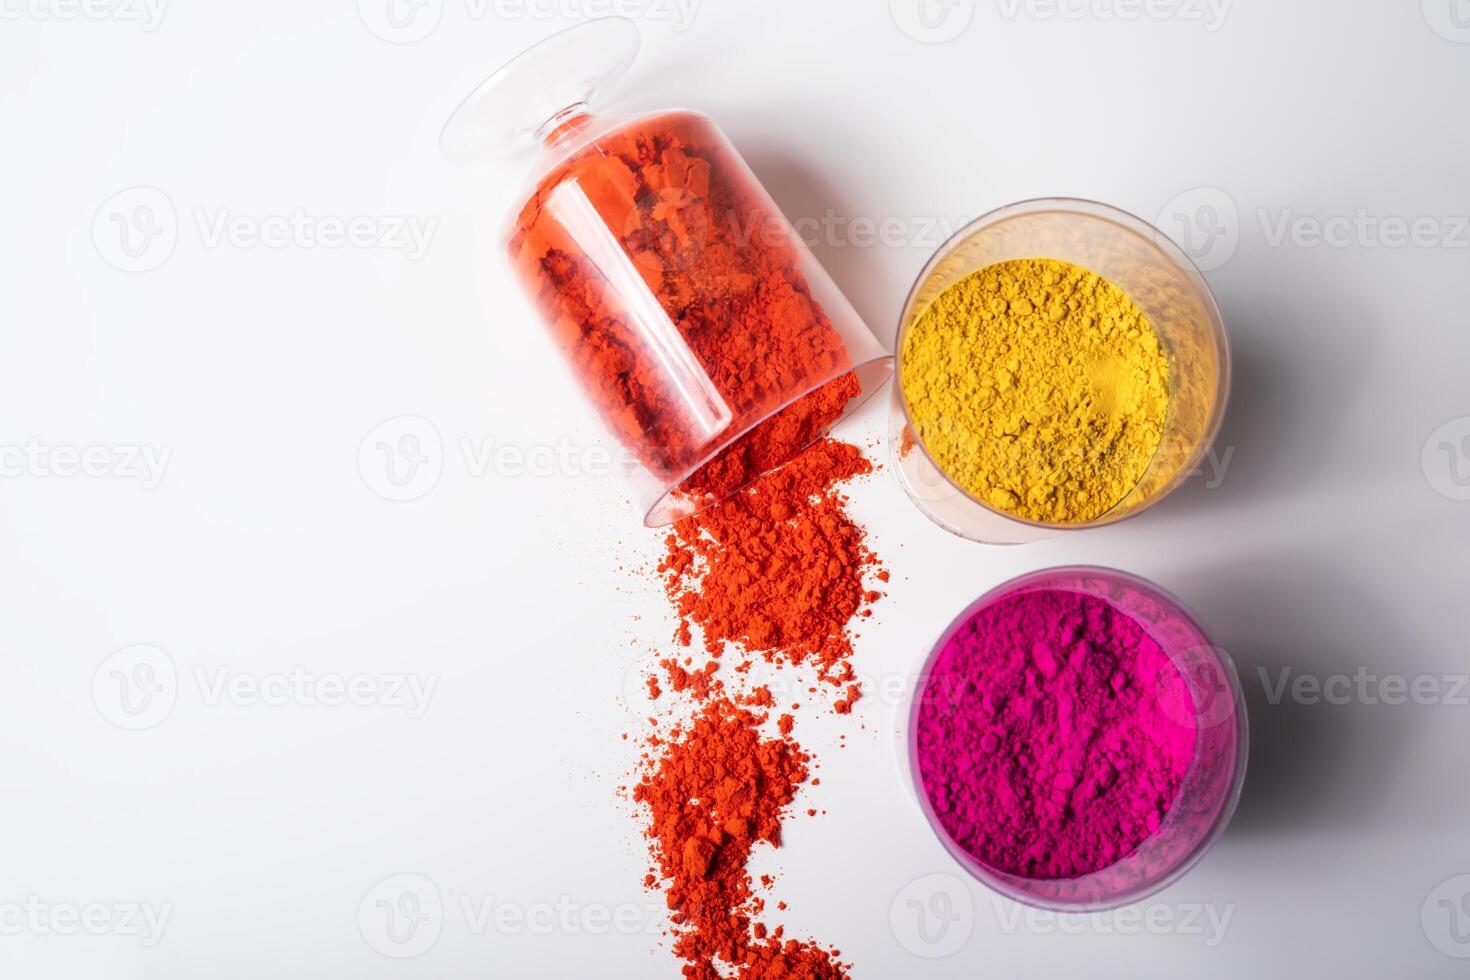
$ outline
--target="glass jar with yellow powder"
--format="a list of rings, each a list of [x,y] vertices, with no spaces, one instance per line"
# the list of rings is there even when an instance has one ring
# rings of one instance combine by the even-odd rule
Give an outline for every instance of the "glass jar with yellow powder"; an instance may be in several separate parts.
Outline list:
[[[897,339],[898,368],[890,435],[894,471],[913,500],[934,522],[963,537],[990,543],[1022,543],[1067,530],[1107,525],[1139,512],[1166,496],[1199,464],[1217,431],[1228,395],[1230,364],[1224,325],[1208,285],[1181,249],[1147,222],[1106,205],[1074,199],[1041,199],[1010,205],[978,218],[942,246],[921,272],[903,308]]]

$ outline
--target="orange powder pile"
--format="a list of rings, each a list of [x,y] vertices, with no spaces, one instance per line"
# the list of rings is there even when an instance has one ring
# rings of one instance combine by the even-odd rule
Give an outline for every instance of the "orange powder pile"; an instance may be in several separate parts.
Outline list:
[[[809,756],[786,734],[764,739],[759,729],[768,717],[720,697],[704,702],[688,725],[674,730],[667,740],[650,736],[651,755],[633,795],[649,809],[651,849],[658,872],[646,882],[650,887],[663,882],[673,925],[673,952],[686,962],[682,974],[690,980],[717,980],[723,976],[750,980],[835,980],[849,975],[838,951],[784,937],[781,926],[771,930],[754,919],[764,908],[764,900],[754,894],[747,863],[755,844],[780,845],[782,815],[807,777]]]
[[[868,605],[880,595],[864,586],[867,573],[884,580],[876,555],[865,545],[865,533],[846,512],[846,499],[837,485],[873,469],[856,446],[825,437],[783,467],[726,500],[677,523],[665,540],[665,555],[659,566],[667,593],[680,618],[677,639],[690,646],[693,626],[699,627],[707,653],[718,658],[727,642],[774,663],[813,664],[820,679],[840,687],[853,681],[851,621],[869,614]],[[849,709],[858,692],[854,687],[837,707]]]
[[[878,595],[863,586],[866,574],[884,577],[836,486],[872,469],[856,448],[821,436],[863,392],[843,335],[812,295],[807,256],[792,237],[749,233],[786,224],[720,132],[701,116],[678,111],[632,121],[585,142],[542,179],[522,209],[508,244],[513,264],[605,424],[648,470],[692,506],[711,505],[672,528],[658,572],[680,619],[679,641],[689,647],[698,626],[710,661],[699,667],[690,656],[662,661],[663,676],[646,677],[647,697],[668,715],[677,701],[685,722],[648,742],[634,798],[647,807],[652,886],[665,884],[677,953],[692,980],[733,977],[823,980],[847,975],[835,951],[789,939],[753,919],[763,909],[745,865],[753,845],[779,845],[782,815],[806,777],[809,759],[792,738],[793,716],[779,715],[762,734],[775,700],[767,688],[750,689],[744,665],[723,678],[717,660],[727,643],[778,664],[813,664],[818,677],[837,687],[837,710],[846,713],[857,698],[849,625]],[[607,231],[637,270],[641,292],[653,297],[729,416],[713,432],[665,361],[663,334],[651,342],[643,309],[607,276],[601,257]]]
[[[685,480],[680,487],[681,492],[696,498],[706,495],[717,500],[724,498],[786,462],[808,445],[840,418],[851,400],[861,394],[861,386],[856,375],[849,371],[809,393],[791,405],[760,423]]]
[[[808,665],[819,679],[839,689],[835,710],[847,714],[861,693],[853,671],[851,625],[880,595],[865,586],[866,577],[887,580],[861,529],[847,513],[841,483],[873,471],[857,446],[821,437],[789,462],[721,502],[677,523],[667,537],[658,572],[679,620],[676,641],[692,647],[697,626],[709,659],[699,667],[692,656],[662,658],[662,675],[646,677],[648,698],[662,704],[661,714],[688,713],[665,734],[647,736],[633,799],[645,808],[652,871],[644,884],[666,891],[673,945],[688,980],[843,980],[850,975],[837,950],[790,937],[758,920],[766,906],[757,889],[771,885],[769,876],[755,883],[746,867],[756,845],[780,846],[782,822],[814,763],[793,738],[794,715],[779,711],[769,687],[748,682],[749,659],[724,672],[718,660],[727,644],[789,670]],[[736,482],[778,445],[806,439],[805,425],[826,427],[825,410],[839,411],[847,393],[835,382],[830,392],[815,391],[792,420],[756,437],[719,473]]]
[[[611,433],[662,483],[695,471],[679,488],[691,498],[722,497],[789,458],[823,430],[861,390],[843,335],[813,296],[806,254],[793,237],[766,232],[786,223],[729,142],[709,120],[686,111],[635,119],[579,144],[541,180],[522,208],[508,242],[512,265]],[[691,410],[681,373],[666,363],[664,326],[680,349],[691,355],[729,420],[711,432],[708,417]],[[639,278],[635,290],[608,276],[604,248],[627,257]],[[659,329],[651,332],[642,297],[658,300]],[[715,463],[695,467],[724,446]],[[746,432],[733,449],[726,444]]]

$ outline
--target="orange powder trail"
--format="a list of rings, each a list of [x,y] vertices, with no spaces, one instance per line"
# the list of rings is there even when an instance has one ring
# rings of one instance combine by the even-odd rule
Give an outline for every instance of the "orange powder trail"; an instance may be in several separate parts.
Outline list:
[[[649,739],[657,758],[650,758],[633,798],[648,807],[650,844],[658,873],[649,883],[663,882],[675,935],[673,950],[685,963],[683,975],[691,980],[716,980],[721,977],[823,980],[848,976],[837,951],[783,937],[781,926],[769,931],[753,918],[764,909],[764,901],[755,895],[747,865],[753,845],[763,843],[779,847],[782,815],[807,777],[809,756],[787,735],[764,739],[758,728],[767,718],[722,696],[705,702],[685,728],[675,731],[669,740]]]
[[[692,626],[700,627],[707,653],[717,658],[727,642],[774,663],[813,664],[820,679],[841,687],[853,680],[851,624],[880,594],[865,587],[865,576],[879,571],[877,556],[866,546],[864,530],[846,513],[846,499],[837,485],[873,470],[856,446],[824,437],[787,464],[736,495],[676,524],[667,538],[661,567],[667,592],[680,618],[679,642],[692,644]],[[850,708],[855,690],[838,705]]]
[[[710,660],[702,668],[670,656],[659,663],[665,676],[647,678],[650,699],[690,714],[665,735],[648,736],[633,799],[644,807],[652,870],[645,883],[666,891],[675,954],[684,961],[683,975],[690,980],[736,977],[748,980],[844,980],[850,974],[837,949],[785,937],[783,928],[758,921],[766,905],[746,867],[754,846],[781,846],[781,824],[814,762],[792,737],[793,715],[779,714],[770,687],[750,685],[743,663],[732,671],[720,671],[718,659],[727,644],[789,670],[810,665],[817,678],[836,688],[835,710],[846,714],[861,693],[852,667],[852,624],[879,596],[864,580],[887,579],[860,526],[849,517],[839,485],[873,470],[857,447],[824,437],[779,469],[714,506],[676,524],[667,538],[660,568],[664,588],[680,620],[677,640],[690,647],[697,627]]]

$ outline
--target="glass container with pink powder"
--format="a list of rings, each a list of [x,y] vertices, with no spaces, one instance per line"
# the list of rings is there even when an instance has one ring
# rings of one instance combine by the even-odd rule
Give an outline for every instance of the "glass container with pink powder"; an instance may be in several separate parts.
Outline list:
[[[1053,910],[1092,911],[1134,903],[1168,885],[1189,870],[1218,838],[1234,811],[1245,773],[1247,718],[1235,668],[1173,596],[1146,581],[1116,570],[1069,566],[1037,572],[1007,582],[977,599],[944,631],[921,667],[905,726],[907,769],[924,815],[949,852],[977,879],[1016,901]]]

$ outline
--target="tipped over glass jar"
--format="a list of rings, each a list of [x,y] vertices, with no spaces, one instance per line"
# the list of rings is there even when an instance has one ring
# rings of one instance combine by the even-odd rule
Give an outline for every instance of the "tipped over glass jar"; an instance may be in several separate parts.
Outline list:
[[[892,370],[892,360],[803,243],[720,129],[704,115],[678,109],[619,120],[591,114],[590,103],[629,68],[640,44],[637,29],[626,19],[605,17],[556,34],[514,59],[479,86],[451,117],[440,142],[450,159],[463,161],[537,144],[541,157],[503,236],[511,265],[607,431],[635,458],[630,489],[648,527],[670,523],[721,499],[787,461],[880,387]]]

